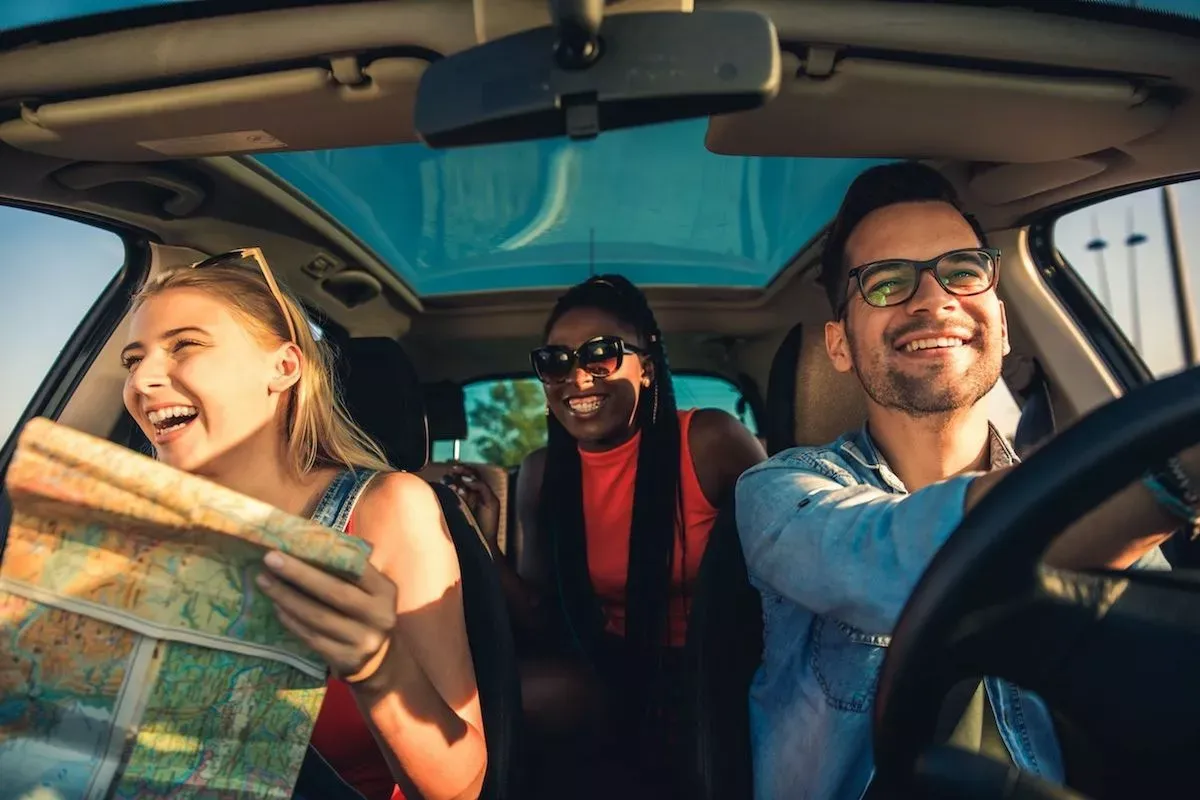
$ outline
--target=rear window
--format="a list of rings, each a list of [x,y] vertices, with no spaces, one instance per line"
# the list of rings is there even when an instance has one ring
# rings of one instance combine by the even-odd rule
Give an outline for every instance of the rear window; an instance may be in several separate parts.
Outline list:
[[[457,443],[459,460],[510,467],[518,466],[527,454],[546,445],[545,396],[540,383],[535,377],[478,381],[464,386],[468,429],[467,438],[459,442],[441,440],[433,442],[432,461],[452,461]],[[741,420],[752,433],[758,434],[758,422],[751,407],[737,387],[726,379],[710,375],[674,374],[678,408],[685,409],[694,407],[722,409]]]

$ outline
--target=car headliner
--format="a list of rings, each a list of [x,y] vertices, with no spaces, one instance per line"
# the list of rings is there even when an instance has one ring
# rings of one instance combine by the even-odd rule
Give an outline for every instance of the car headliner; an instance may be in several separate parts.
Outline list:
[[[855,158],[789,158],[719,155],[705,147],[706,119],[681,122],[608,133],[594,141],[575,142],[559,139],[436,152],[419,143],[268,154],[252,158],[350,230],[420,296],[562,287],[597,272],[620,271],[640,285],[763,289],[821,232],[853,177],[879,160]],[[179,4],[181,0],[71,0],[34,6],[24,4],[0,9],[0,30],[116,11]],[[1138,4],[1140,8],[1198,15],[1199,0],[1155,0]],[[182,0],[202,8],[205,0]]]

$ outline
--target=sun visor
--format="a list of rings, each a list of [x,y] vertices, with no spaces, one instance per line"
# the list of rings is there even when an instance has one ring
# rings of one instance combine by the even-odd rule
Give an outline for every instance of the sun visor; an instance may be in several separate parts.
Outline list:
[[[515,33],[551,25],[548,0],[473,0],[474,16],[477,42],[481,44]],[[694,0],[609,0],[605,3],[604,16],[626,13],[661,12],[693,12]]]
[[[386,57],[360,67],[355,58],[334,59],[328,67],[316,66],[133,92],[47,103],[25,109],[21,117],[0,124],[0,139],[13,147],[52,156],[77,160],[133,162],[224,155],[340,148],[416,141],[412,121],[416,90],[427,62],[418,58]]]
[[[1105,171],[1106,165],[1103,161],[1090,159],[1071,159],[1059,162],[1040,164],[1011,163],[990,166],[973,174],[967,184],[972,197],[987,205],[995,207],[1026,199],[1042,193],[1062,188],[1098,175]]]
[[[940,158],[967,161],[1033,163],[1072,158],[1120,146],[1158,130],[1168,121],[1173,105],[1139,81],[1102,77],[1048,76],[930,65],[862,57],[849,57],[835,61],[831,52],[813,49],[804,65],[794,55],[784,62],[784,81],[778,96],[761,109],[711,118],[705,143],[711,152],[728,155],[795,157]]]

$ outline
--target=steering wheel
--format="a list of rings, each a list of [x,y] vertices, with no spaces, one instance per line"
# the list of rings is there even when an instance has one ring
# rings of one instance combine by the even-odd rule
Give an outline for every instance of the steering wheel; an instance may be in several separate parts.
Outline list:
[[[886,797],[1065,799],[1085,796],[976,754],[933,743],[938,714],[950,688],[965,677],[998,676],[1039,695],[1054,712],[1060,739],[1069,731],[1096,760],[1100,778],[1087,790],[1100,797],[1168,797],[1195,783],[1200,752],[1200,575],[1149,570],[1072,572],[1041,566],[1041,555],[1058,534],[1147,470],[1200,440],[1200,366],[1136,389],[1093,412],[1040,449],[983,497],[936,555],[901,613],[880,676],[872,720],[877,792]]]

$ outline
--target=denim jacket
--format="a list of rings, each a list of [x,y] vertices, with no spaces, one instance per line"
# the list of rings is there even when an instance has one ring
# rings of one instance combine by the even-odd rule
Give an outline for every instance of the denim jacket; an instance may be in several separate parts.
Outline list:
[[[737,483],[737,525],[751,581],[763,597],[764,655],[749,692],[755,795],[760,800],[859,800],[875,773],[871,745],[871,713],[878,677],[895,622],[926,566],[962,520],[966,489],[976,474],[961,475],[910,493],[882,459],[865,427],[823,447],[798,447],[780,453],[747,471]],[[1063,761],[1048,708],[1037,695],[990,676],[983,681],[1003,742],[1016,766],[1055,782],[1063,782]],[[992,468],[1017,461],[1006,440],[991,427]],[[1169,568],[1157,548],[1134,566]]]

